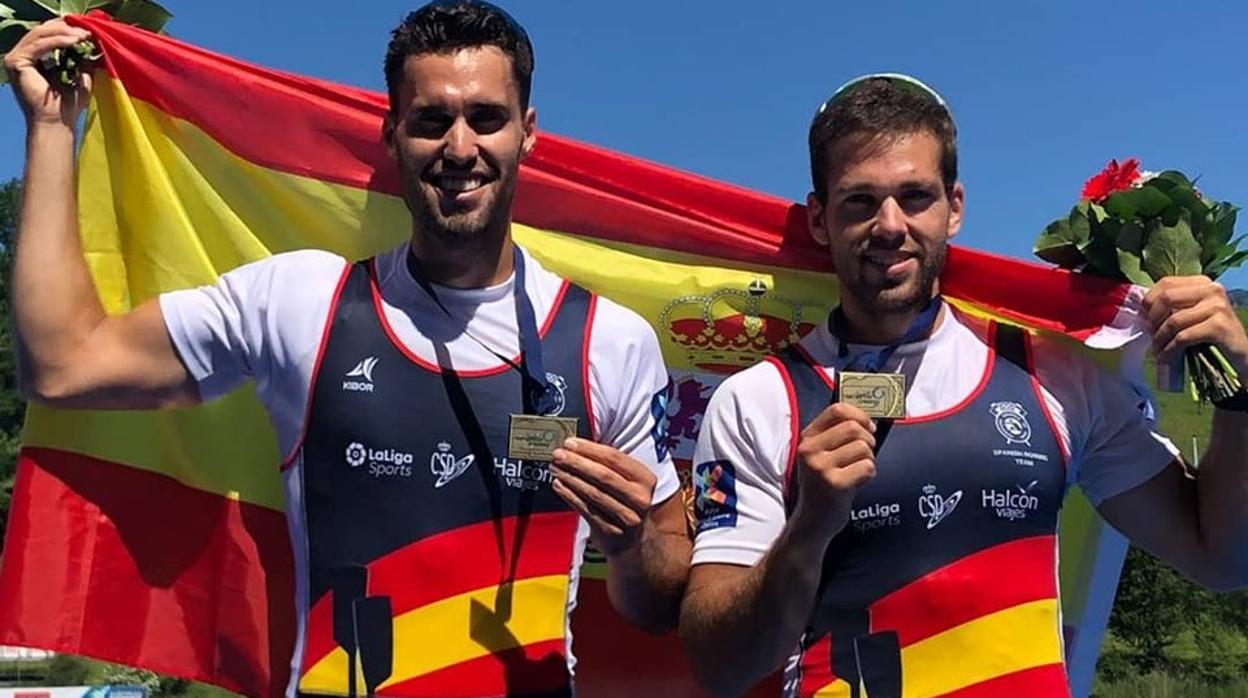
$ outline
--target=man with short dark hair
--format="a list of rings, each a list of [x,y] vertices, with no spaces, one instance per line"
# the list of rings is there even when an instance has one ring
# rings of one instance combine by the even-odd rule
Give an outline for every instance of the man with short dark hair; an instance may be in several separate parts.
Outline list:
[[[584,545],[590,538],[609,560],[608,593],[617,609],[633,623],[657,632],[674,626],[691,547],[672,462],[665,452],[659,419],[668,381],[656,337],[640,316],[547,272],[510,238],[511,209],[519,165],[536,144],[536,113],[528,104],[534,54],[523,28],[488,2],[434,3],[408,15],[395,31],[384,62],[390,103],[382,135],[398,166],[403,196],[413,218],[409,242],[361,263],[313,250],[280,254],[224,274],[214,286],[165,294],[123,315],[107,316],[97,298],[78,242],[73,181],[73,129],[90,89],[89,79],[75,95],[57,92],[36,69],[40,56],[88,38],[86,31],[57,20],[33,29],[4,60],[27,123],[27,167],[14,274],[13,300],[23,384],[31,398],[58,406],[86,408],[171,408],[213,400],[252,378],[277,432],[296,566],[297,642],[288,694],[371,694],[382,666],[387,696],[568,696],[573,662],[569,622]]]
[[[939,280],[948,244],[963,220],[965,193],[957,178],[956,131],[943,98],[914,78],[892,74],[857,79],[837,91],[819,110],[809,131],[813,191],[807,198],[810,233],[827,249],[840,286],[840,306],[793,350],[732,376],[716,390],[704,418],[694,459],[698,528],[680,628],[701,682],[719,695],[740,695],[765,674],[784,669],[784,695],[890,696],[989,696],[1067,696],[1057,570],[1057,520],[1067,486],[1077,482],[1107,520],[1137,543],[1203,585],[1224,589],[1248,584],[1248,395],[1215,408],[1211,444],[1197,471],[1190,471],[1140,411],[1140,399],[1127,385],[1058,343],[963,314],[940,300]],[[1220,286],[1203,277],[1165,279],[1141,299],[1163,359],[1199,342],[1215,343],[1248,376],[1248,341]]]

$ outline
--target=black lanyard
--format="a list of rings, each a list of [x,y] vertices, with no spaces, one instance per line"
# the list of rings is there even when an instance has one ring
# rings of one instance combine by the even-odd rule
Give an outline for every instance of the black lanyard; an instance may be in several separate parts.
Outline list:
[[[523,254],[518,246],[513,245],[514,293],[521,356],[519,365],[513,360],[496,351],[470,333],[465,323],[464,334],[510,367],[521,372],[524,385],[524,412],[530,414],[544,415],[554,411],[557,401],[557,390],[547,378],[543,367],[541,346],[533,307],[525,289],[525,262]],[[420,261],[414,253],[408,252],[408,268],[413,278],[448,317],[454,317],[440,299],[433,285],[424,273]]]
[[[921,340],[929,335],[940,311],[942,300],[939,295],[932,299],[913,321],[900,339],[879,349],[862,353],[839,369],[845,371],[879,372],[900,346]],[[829,319],[829,330],[838,341],[838,358],[844,360],[849,351],[844,329],[846,325],[846,319],[839,305],[832,313]]]

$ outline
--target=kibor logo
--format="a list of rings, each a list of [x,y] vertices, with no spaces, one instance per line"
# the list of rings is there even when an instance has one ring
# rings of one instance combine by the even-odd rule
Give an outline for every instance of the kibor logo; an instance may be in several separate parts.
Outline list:
[[[378,362],[378,358],[370,356],[357,363],[355,367],[346,373],[342,386],[343,391],[362,392],[373,393],[374,387],[372,373]]]

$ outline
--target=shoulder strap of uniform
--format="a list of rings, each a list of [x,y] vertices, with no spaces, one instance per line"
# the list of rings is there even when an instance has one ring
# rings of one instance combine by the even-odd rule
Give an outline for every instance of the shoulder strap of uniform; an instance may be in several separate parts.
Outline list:
[[[346,280],[340,293],[339,302],[340,306],[350,303],[365,302],[372,306],[372,258],[352,263]]]
[[[998,356],[1029,372],[1029,368],[1027,344],[1027,331],[1017,326],[998,322],[996,326],[994,348]]]

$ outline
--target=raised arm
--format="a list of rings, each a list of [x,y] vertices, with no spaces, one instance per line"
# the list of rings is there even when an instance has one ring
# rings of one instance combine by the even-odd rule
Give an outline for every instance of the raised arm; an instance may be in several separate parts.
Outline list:
[[[5,57],[4,66],[27,124],[25,174],[12,273],[12,299],[21,387],[28,399],[63,407],[133,409],[192,405],[199,400],[197,390],[170,341],[157,301],[149,300],[129,314],[108,316],[100,303],[82,254],[78,233],[73,161],[75,125],[90,96],[90,75],[83,75],[83,85],[75,91],[53,88],[36,67],[40,57],[55,49],[69,47],[89,37],[86,31],[56,19],[34,28]]]

